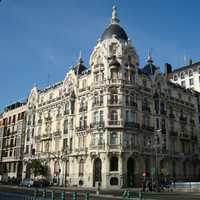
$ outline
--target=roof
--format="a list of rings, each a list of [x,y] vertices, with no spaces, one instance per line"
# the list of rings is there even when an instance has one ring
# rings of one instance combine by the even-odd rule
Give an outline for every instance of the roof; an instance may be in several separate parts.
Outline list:
[[[199,64],[200,64],[200,61],[198,61],[198,62],[187,65],[183,66],[173,70],[172,73],[177,72],[178,72],[188,69],[192,68]]]
[[[122,39],[127,41],[128,39],[128,37],[124,29],[118,24],[110,24],[108,27],[103,33],[101,37],[101,41],[102,41],[106,39],[111,39],[113,36],[114,34],[117,39]]]

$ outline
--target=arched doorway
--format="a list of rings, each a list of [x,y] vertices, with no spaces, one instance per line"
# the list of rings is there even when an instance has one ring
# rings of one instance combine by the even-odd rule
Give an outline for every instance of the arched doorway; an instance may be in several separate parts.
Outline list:
[[[127,187],[133,187],[134,185],[134,178],[135,164],[134,159],[130,157],[127,162]]]
[[[96,158],[94,161],[93,170],[93,187],[95,187],[95,183],[97,182],[101,182],[102,180],[102,176],[101,171],[102,167],[102,163],[100,158]]]

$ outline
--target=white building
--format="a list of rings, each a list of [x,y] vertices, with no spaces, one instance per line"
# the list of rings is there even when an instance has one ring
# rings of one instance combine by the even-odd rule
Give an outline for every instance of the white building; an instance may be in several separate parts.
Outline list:
[[[33,87],[28,98],[26,114],[26,128],[23,165],[23,177],[33,176],[31,165],[32,160],[40,160],[42,165],[46,167],[45,175],[55,184],[70,186],[94,187],[99,182],[102,188],[119,188],[123,186],[138,186],[143,179],[144,171],[148,178],[158,178],[195,179],[200,178],[198,131],[199,124],[198,115],[197,96],[195,92],[183,88],[169,81],[168,74],[163,75],[153,63],[152,56],[148,56],[147,63],[143,68],[139,67],[139,59],[136,51],[125,31],[120,25],[118,17],[114,6],[110,24],[103,33],[100,39],[94,48],[90,58],[89,67],[84,66],[82,58],[71,68],[62,81],[42,90]]]
[[[189,88],[194,90],[198,92],[200,92],[200,62],[192,63],[191,59],[190,61],[191,62],[187,65],[176,69],[172,71],[171,77],[171,81],[184,87],[188,89]]]

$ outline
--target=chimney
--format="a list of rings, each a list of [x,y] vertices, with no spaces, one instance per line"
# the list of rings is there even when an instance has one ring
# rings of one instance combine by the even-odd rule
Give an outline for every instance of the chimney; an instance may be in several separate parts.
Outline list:
[[[166,75],[171,73],[172,71],[172,67],[169,63],[165,63],[165,73]]]

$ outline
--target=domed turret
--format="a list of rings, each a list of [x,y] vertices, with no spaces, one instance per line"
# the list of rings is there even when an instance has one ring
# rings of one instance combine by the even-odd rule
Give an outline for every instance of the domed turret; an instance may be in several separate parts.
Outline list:
[[[81,53],[80,56],[79,56],[77,64],[73,67],[73,71],[74,70],[76,75],[80,75],[81,73],[87,69],[88,68],[83,65],[83,60],[81,56]]]
[[[101,37],[101,41],[105,40],[106,39],[111,39],[113,36],[117,38],[117,39],[121,39],[127,41],[128,39],[128,37],[125,31],[119,24],[120,21],[117,15],[116,7],[114,6],[113,5],[112,14],[111,23],[108,27],[103,33]]]
[[[143,71],[144,73],[148,74],[153,75],[158,68],[153,64],[153,60],[151,54],[151,52],[149,51],[147,59],[147,64],[144,66]]]

